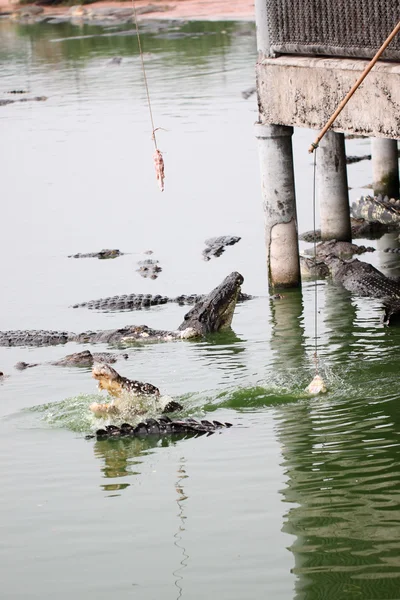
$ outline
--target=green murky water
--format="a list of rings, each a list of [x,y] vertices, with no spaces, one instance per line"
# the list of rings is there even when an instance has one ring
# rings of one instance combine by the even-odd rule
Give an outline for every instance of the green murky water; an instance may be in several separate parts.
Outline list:
[[[48,101],[16,103],[0,107],[3,227],[0,242],[3,287],[0,296],[0,329],[45,328],[79,331],[143,323],[164,329],[177,327],[186,309],[170,304],[134,313],[102,313],[69,307],[76,302],[123,293],[181,294],[207,292],[233,269],[245,275],[244,290],[257,298],[237,306],[232,331],[194,343],[177,342],[130,348],[128,358],[114,365],[123,375],[152,383],[184,404],[186,415],[229,421],[235,426],[221,434],[195,439],[96,441],[83,439],[98,426],[87,406],[100,398],[89,370],[57,367],[50,363],[84,346],[36,348],[0,348],[0,368],[7,376],[0,384],[1,483],[0,503],[2,590],[5,598],[123,598],[336,599],[394,600],[399,597],[400,473],[399,469],[398,364],[400,329],[384,329],[380,322],[381,308],[375,300],[359,299],[325,282],[318,285],[319,309],[318,328],[321,369],[330,391],[321,398],[307,398],[303,391],[313,376],[314,290],[311,283],[277,301],[268,299],[256,145],[251,126],[256,119],[255,97],[245,101],[240,93],[253,84],[256,55],[253,25],[246,23],[148,23],[142,31],[149,82],[166,168],[166,190],[161,196],[154,181],[151,138],[136,42],[132,32],[109,28],[57,24],[19,25],[0,20],[0,99],[13,89],[26,89],[31,96],[47,95]],[[307,150],[314,133],[300,130],[295,137],[299,229],[311,229],[311,165]],[[205,262],[200,258],[206,237],[230,234],[243,237],[220,258]],[[387,273],[398,274],[398,258],[381,250],[398,242],[386,235],[367,258]],[[369,163],[349,166],[350,197],[356,197],[371,179]],[[149,248],[164,270],[156,281],[141,278],[135,268]],[[68,254],[98,250],[116,246],[127,254],[113,261],[67,259]],[[348,141],[348,154],[366,154],[368,140]],[[12,365],[22,360],[41,364],[20,373]],[[116,56],[123,58],[119,65],[109,63]]]

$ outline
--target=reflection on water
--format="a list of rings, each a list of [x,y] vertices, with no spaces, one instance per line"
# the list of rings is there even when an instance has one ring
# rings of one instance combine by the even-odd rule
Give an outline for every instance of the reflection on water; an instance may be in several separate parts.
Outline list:
[[[176,502],[178,509],[178,526],[177,531],[174,535],[175,540],[174,545],[179,548],[182,554],[182,558],[180,562],[180,566],[173,572],[174,577],[176,577],[175,584],[178,589],[178,593],[177,600],[183,596],[183,572],[187,565],[190,557],[186,549],[183,544],[184,542],[183,534],[186,528],[185,525],[186,518],[185,513],[185,501],[189,499],[185,492],[184,487],[185,479],[189,478],[186,468],[186,461],[184,457],[181,457],[179,466],[177,472],[178,477],[176,483],[176,489],[177,495]]]
[[[152,448],[159,447],[164,448],[174,444],[178,438],[174,440],[172,436],[158,439],[151,436],[142,440],[133,438],[128,439],[108,440],[97,440],[94,444],[94,453],[97,459],[102,461],[101,471],[105,479],[117,479],[139,474],[137,468],[141,463],[139,457],[150,452]],[[125,489],[129,487],[129,483],[123,482],[102,484],[102,489],[106,491],[113,491]]]
[[[288,480],[282,492],[285,502],[291,504],[285,518],[284,531],[297,537],[291,548],[295,560],[296,598],[311,600],[315,598],[396,598],[398,593],[400,532],[400,514],[399,421],[396,401],[381,394],[367,394],[365,388],[362,397],[353,397],[350,401],[342,400],[334,403],[312,402],[308,405],[289,406],[279,415],[278,432],[283,445],[284,466]]]

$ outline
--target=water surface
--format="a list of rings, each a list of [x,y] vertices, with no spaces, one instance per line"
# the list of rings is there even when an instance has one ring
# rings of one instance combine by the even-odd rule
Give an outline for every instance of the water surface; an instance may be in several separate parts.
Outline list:
[[[8,376],[0,385],[1,478],[3,491],[0,500],[2,590],[5,598],[160,598],[272,598],[301,600],[351,598],[395,600],[399,595],[399,473],[398,362],[400,331],[382,328],[378,301],[357,298],[325,282],[318,285],[319,310],[318,327],[320,364],[330,392],[322,398],[307,399],[303,391],[313,375],[314,288],[311,282],[277,302],[268,298],[258,164],[253,124],[257,117],[255,97],[245,101],[240,93],[254,84],[255,46],[254,27],[247,23],[148,23],[143,31],[143,45],[159,143],[166,165],[166,192],[160,194],[153,174],[151,130],[136,40],[131,31],[64,24],[19,25],[0,20],[1,98],[11,89],[26,89],[30,96],[47,95],[48,101],[16,103],[0,107],[2,228],[0,244],[3,283],[0,298],[0,329],[104,329],[133,323],[172,329],[180,324],[186,308],[171,304],[138,312],[106,313],[70,308],[73,303],[121,293],[182,294],[207,292],[234,269],[245,276],[244,290],[257,298],[236,308],[232,331],[197,342],[156,344],[128,349],[129,357],[115,366],[126,376],[149,382],[185,403],[185,414],[231,421],[235,426],[221,434],[197,439],[94,442],[83,438],[98,425],[88,414],[89,403],[100,398],[88,369],[60,368],[48,363],[85,347],[0,348],[0,367]],[[307,150],[315,132],[297,131],[294,138],[299,230],[312,229],[311,197],[312,165]],[[206,237],[231,234],[243,238],[218,259],[203,262],[201,254]],[[349,166],[350,197],[357,197],[371,178],[369,162]],[[381,251],[394,240],[387,235],[368,259],[388,273],[398,274],[398,258]],[[135,269],[149,249],[164,269],[156,280],[142,278]],[[116,247],[127,254],[115,260],[69,259],[67,255]],[[348,140],[347,154],[368,154],[369,140]],[[41,364],[20,373],[12,367],[19,360]],[[116,56],[123,58],[120,66],[109,62]]]

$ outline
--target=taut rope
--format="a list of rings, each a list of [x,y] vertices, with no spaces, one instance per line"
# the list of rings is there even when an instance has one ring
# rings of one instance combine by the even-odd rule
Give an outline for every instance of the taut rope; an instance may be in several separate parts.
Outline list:
[[[314,282],[314,343],[315,341],[314,350],[315,374],[319,375],[318,347],[318,293],[317,278],[315,275]],[[314,153],[313,174],[313,222],[314,244],[314,256],[315,262],[317,262],[316,237],[316,162],[317,152]]]

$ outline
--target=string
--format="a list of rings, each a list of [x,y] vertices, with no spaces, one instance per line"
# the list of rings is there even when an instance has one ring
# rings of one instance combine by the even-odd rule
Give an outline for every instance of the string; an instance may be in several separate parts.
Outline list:
[[[315,273],[314,282],[314,359],[316,375],[319,375],[318,348],[318,293],[317,278]],[[314,156],[313,171],[313,229],[314,251],[315,268],[316,268],[317,256],[316,243],[316,167],[317,149],[315,148]]]
[[[141,62],[143,77],[146,91],[148,107],[149,109],[152,131],[152,137],[156,150],[158,149],[157,144],[155,132],[156,130],[154,123],[153,115],[148,84],[147,79],[144,61],[141,43],[139,32],[136,9],[133,0],[132,1],[132,7],[134,16],[138,45]]]

